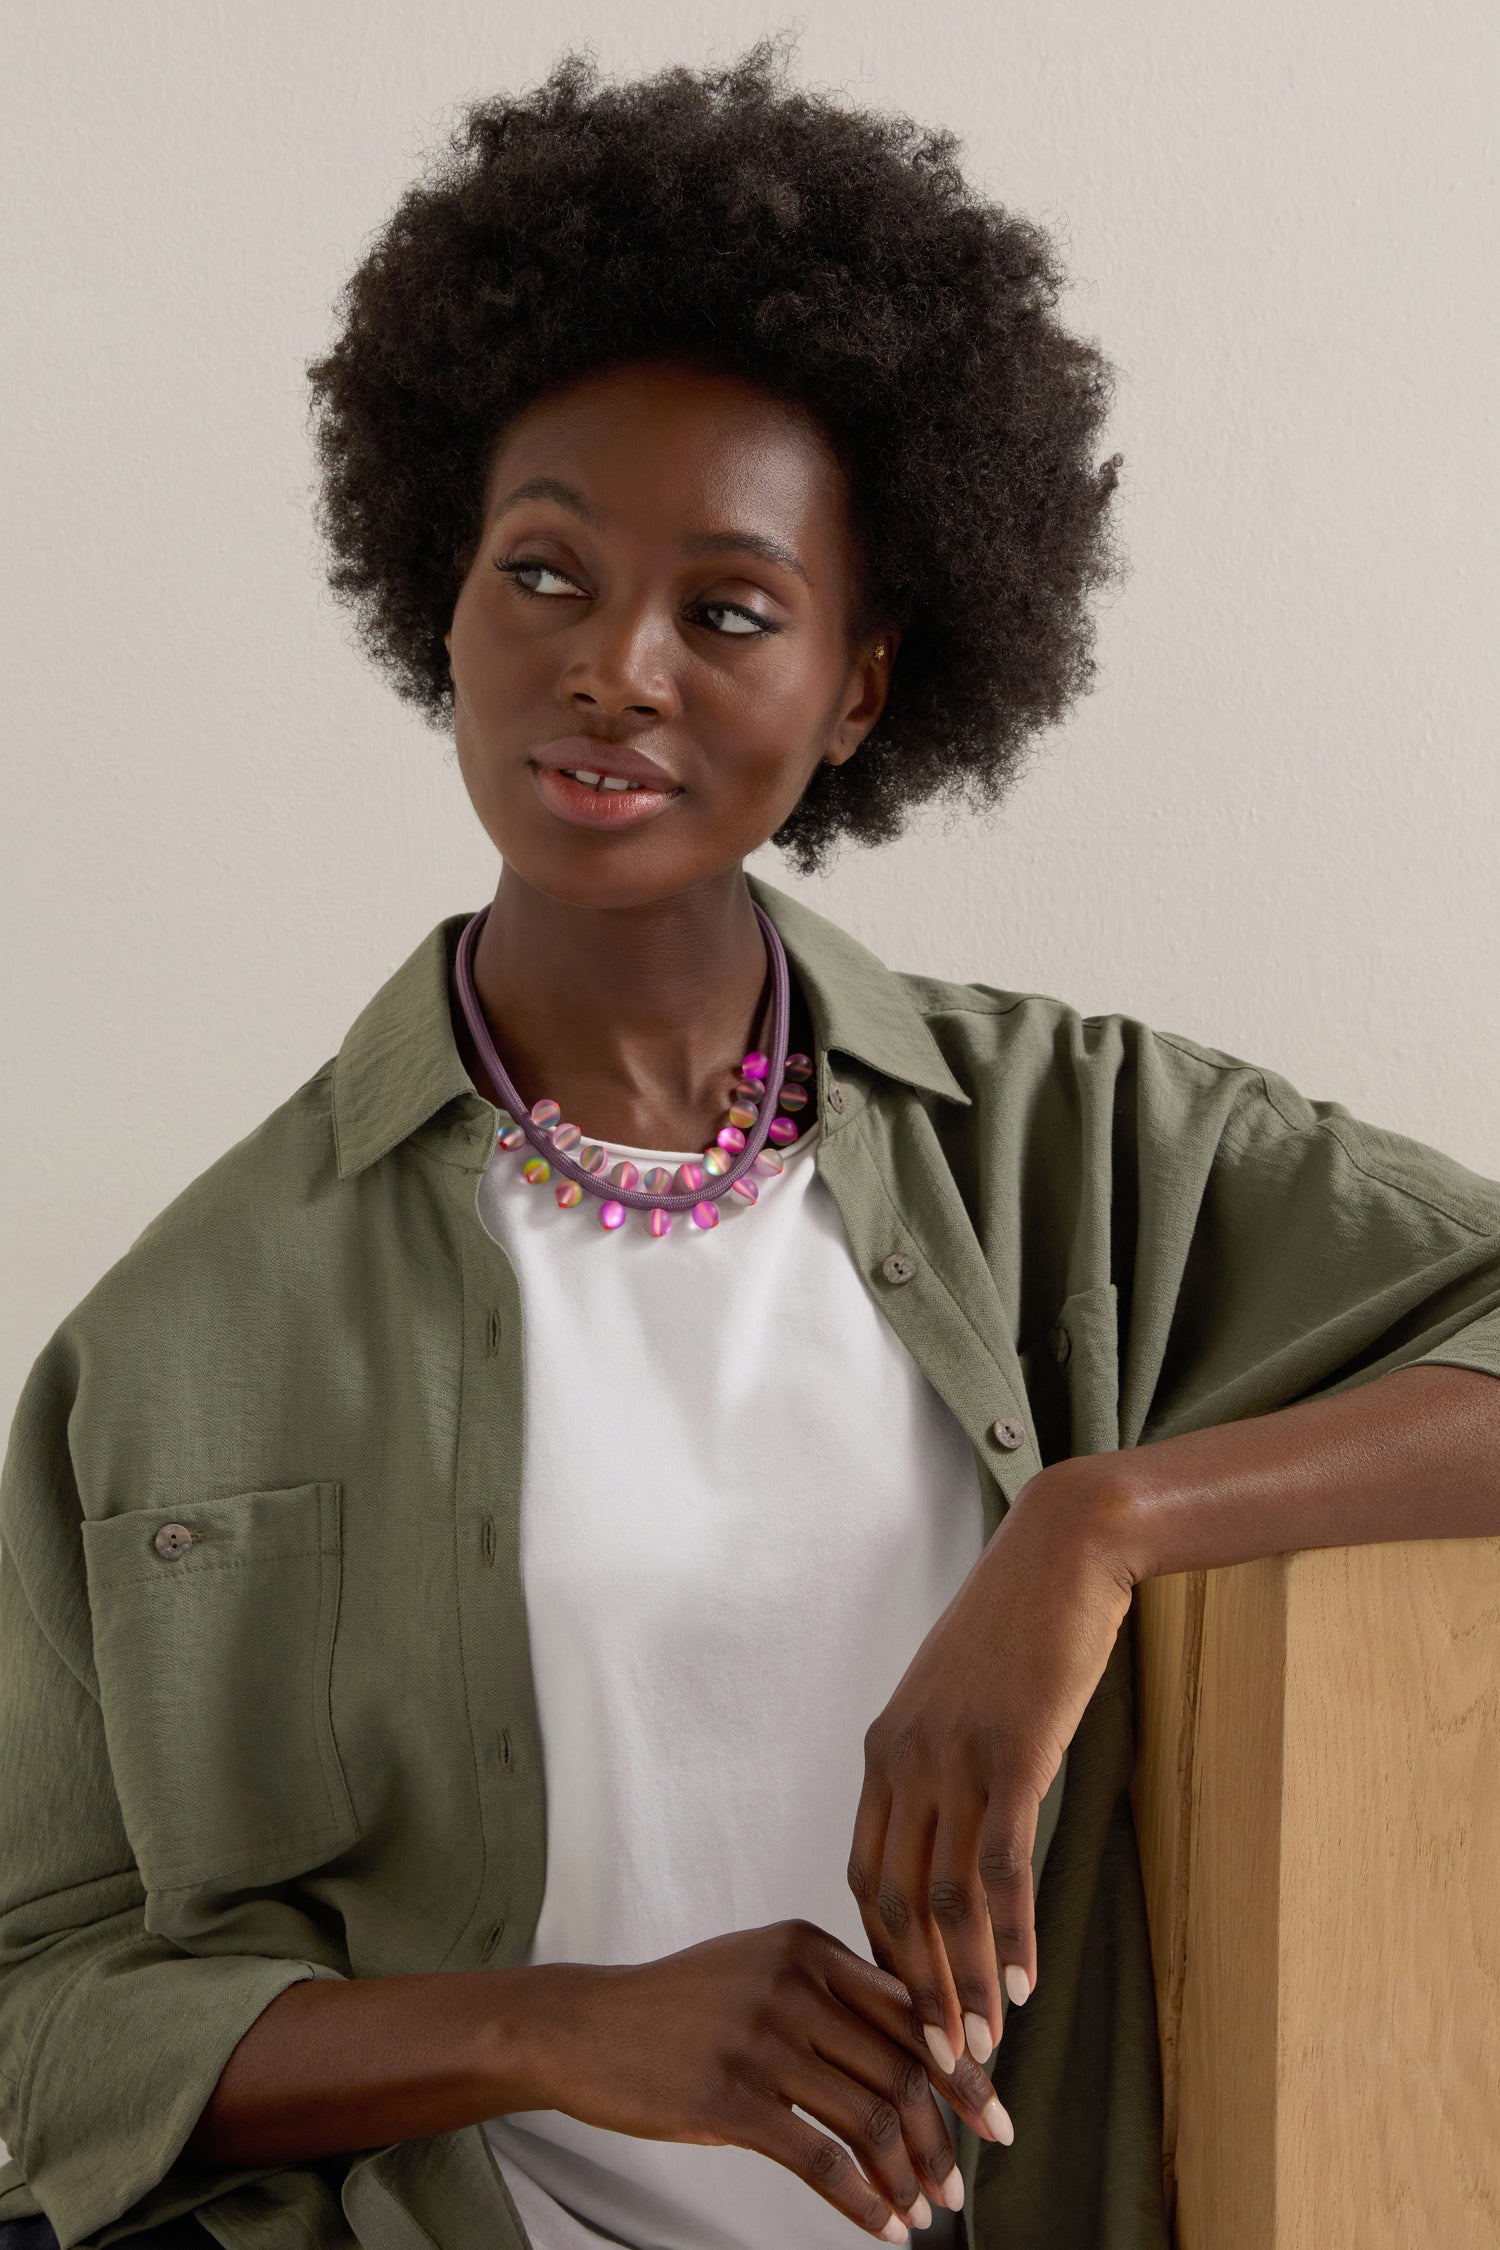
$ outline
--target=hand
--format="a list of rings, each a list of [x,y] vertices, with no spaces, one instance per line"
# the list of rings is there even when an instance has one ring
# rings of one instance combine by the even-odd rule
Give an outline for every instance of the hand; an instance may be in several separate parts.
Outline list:
[[[985,2062],[1002,2034],[1000,1968],[1013,2003],[1026,2000],[1037,1981],[1031,1865],[1039,1806],[1106,1664],[1131,1598],[1132,1580],[1108,1527],[1114,1518],[1098,1455],[1058,1463],[1027,1482],[961,1589],[921,1644],[890,1700],[865,1735],[865,1780],[857,1811],[848,1875],[878,1965],[905,1984],[940,2074],[965,2053]]]
[[[508,2108],[552,2107],[589,2124],[644,2138],[750,2148],[784,2165],[855,2224],[883,2241],[905,2241],[908,2227],[931,2223],[927,2195],[955,2210],[963,2202],[960,2174],[930,2083],[930,2062],[906,1992],[894,1979],[815,1926],[799,1919],[720,1936],[647,1964],[618,1967],[555,1964],[528,1968],[523,2027],[501,2043],[528,2051],[525,2083],[509,2091]],[[983,2072],[970,2063],[955,2077],[949,2099],[986,2139],[996,2135],[984,2107],[998,2108]],[[793,2103],[820,2122],[822,2133],[793,2113]],[[830,2134],[854,2149],[855,2162]]]

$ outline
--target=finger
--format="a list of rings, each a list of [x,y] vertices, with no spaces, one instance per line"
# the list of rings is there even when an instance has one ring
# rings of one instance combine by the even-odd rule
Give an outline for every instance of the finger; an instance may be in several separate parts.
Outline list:
[[[987,1896],[979,1875],[980,1834],[986,1808],[984,1792],[970,1773],[956,1771],[944,1778],[927,1887],[929,1907],[941,1941],[963,2021],[964,2042],[976,2062],[985,2064],[1000,2039],[1003,2023],[1000,1976]]]
[[[880,1778],[867,1773],[857,1808],[846,1878],[857,1905],[874,1960],[889,1974],[894,1974],[886,1945],[886,1935],[875,1907],[891,1799],[888,1785]]]
[[[1035,1987],[1037,1975],[1032,1864],[1038,1808],[1036,1797],[1009,1792],[1002,1796],[992,1791],[981,1825],[978,1852],[978,1872],[987,1902],[990,1927],[1008,1998],[1020,2005]]]
[[[767,2095],[749,2098],[735,2121],[734,2137],[736,2142],[781,2164],[852,2222],[883,2242],[906,2242],[909,2232],[906,2221],[863,2175],[846,2148],[796,2115],[789,2106]]]
[[[965,2050],[958,2055],[953,2074],[945,2076],[938,2070],[904,1984],[897,1977],[868,1962],[838,1940],[830,1937],[823,1964],[824,1979],[833,1995],[895,2043],[906,2046],[950,2104],[981,2137],[1007,2144],[1014,2138],[1011,2121],[985,2073]]]
[[[964,2047],[964,2031],[946,1955],[928,1903],[929,1866],[938,1807],[924,1788],[907,1787],[892,1802],[877,1886],[875,1908],[893,1973],[905,1984],[933,2061],[946,2076]]]
[[[882,1977],[900,1995],[892,2009],[901,2026],[892,2037],[883,2034],[862,2010],[840,2004],[814,2026],[810,2036],[813,2053],[852,2081],[889,2103],[900,2117],[903,2143],[923,2189],[950,2210],[962,2207],[963,2191],[956,2156],[932,2089],[931,2060],[924,2050],[919,2056],[908,2043],[909,2006],[903,1988]],[[903,2183],[885,2174],[881,2184],[900,2193]],[[794,2097],[808,2110],[813,2106],[800,2092]]]

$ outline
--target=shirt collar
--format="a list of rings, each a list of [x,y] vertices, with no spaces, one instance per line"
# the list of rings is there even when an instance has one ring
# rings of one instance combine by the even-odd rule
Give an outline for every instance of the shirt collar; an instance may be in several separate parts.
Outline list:
[[[333,1070],[333,1124],[339,1177],[350,1177],[379,1160],[456,1098],[478,1099],[455,1040],[449,997],[454,951],[468,914],[456,914],[438,923],[361,1011],[342,1042]],[[808,1003],[819,1043],[906,1084],[966,1105],[970,1099],[956,1080],[904,982],[864,946],[824,916],[752,875],[748,886],[779,932]]]

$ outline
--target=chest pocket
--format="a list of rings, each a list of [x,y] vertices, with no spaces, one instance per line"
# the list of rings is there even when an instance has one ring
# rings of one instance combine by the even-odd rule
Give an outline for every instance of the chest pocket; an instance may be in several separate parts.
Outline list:
[[[1110,1283],[1076,1292],[1065,1299],[1047,1330],[1020,1347],[1018,1355],[1044,1464],[1078,1455],[1112,1451],[1119,1446],[1119,1354],[1117,1285]]]
[[[233,1877],[269,1882],[307,1871],[355,1841],[357,1826],[332,1729],[329,1693],[341,1578],[339,1485],[321,1482],[284,1490],[245,1493],[169,1511],[134,1511],[82,1526],[105,1735],[126,1830],[147,1890],[170,1890]]]

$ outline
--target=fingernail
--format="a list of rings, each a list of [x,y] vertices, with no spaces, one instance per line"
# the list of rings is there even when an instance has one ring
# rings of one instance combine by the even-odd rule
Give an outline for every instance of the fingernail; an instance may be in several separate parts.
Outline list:
[[[1031,1986],[1028,1974],[1023,1966],[1014,1963],[1005,1965],[1004,1980],[1008,1996],[1013,2004],[1024,2004],[1029,1997]]]
[[[968,2049],[976,2062],[982,2065],[987,2062],[994,2048],[994,2044],[987,2020],[976,2012],[965,2012],[963,2019]]]
[[[932,2221],[932,2211],[924,2196],[920,2194],[910,2209],[904,2215],[905,2221],[909,2228],[918,2229],[929,2227]]]
[[[940,2071],[946,2076],[951,2076],[955,2070],[957,2058],[944,2032],[935,2026],[929,2024],[923,2026],[925,2038]]]
[[[956,2163],[939,2189],[941,2199],[946,2208],[953,2212],[963,2208],[964,2198],[963,2182],[960,2167]]]
[[[881,2230],[880,2238],[893,2243],[905,2243],[908,2239],[908,2230],[897,2216],[893,2215]]]
[[[997,2097],[992,2096],[981,2113],[983,2121],[995,2139],[1004,2145],[1012,2145],[1014,2138],[1014,2129],[1011,2119]]]

